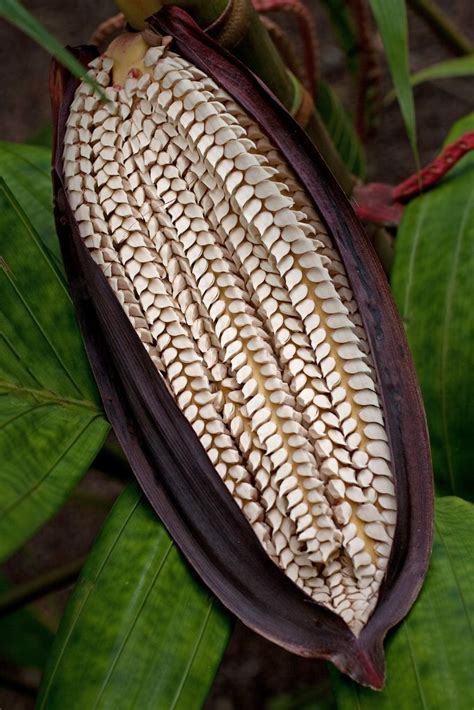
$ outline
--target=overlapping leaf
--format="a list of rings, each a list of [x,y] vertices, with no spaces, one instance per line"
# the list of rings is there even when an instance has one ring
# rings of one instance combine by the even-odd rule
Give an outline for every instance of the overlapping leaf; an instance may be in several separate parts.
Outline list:
[[[80,710],[87,708],[123,710],[142,708],[190,709],[202,707],[228,640],[231,624],[216,602],[194,578],[162,526],[134,485],[124,492],[112,511],[84,569],[63,619],[43,683],[38,708]]]
[[[436,188],[415,200],[406,210],[397,238],[396,257],[393,272],[393,289],[406,329],[422,390],[429,425],[436,482],[440,491],[470,498],[473,491],[472,460],[472,433],[474,425],[474,351],[472,346],[474,334],[474,199],[474,155],[470,154],[463,159]],[[457,123],[447,140],[448,144],[474,127],[474,113]]]
[[[0,455],[2,463],[0,471],[0,559],[4,559],[25,542],[62,504],[72,488],[87,469],[103,442],[108,430],[86,359],[69,297],[55,267],[27,218],[2,180],[0,186]]]

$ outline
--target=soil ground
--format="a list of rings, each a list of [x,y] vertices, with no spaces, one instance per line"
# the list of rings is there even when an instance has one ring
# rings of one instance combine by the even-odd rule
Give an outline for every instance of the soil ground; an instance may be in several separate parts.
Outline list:
[[[304,707],[303,697],[290,703],[277,701],[283,694],[318,685],[318,698],[330,700],[326,665],[291,656],[237,624],[232,639],[206,706],[207,710],[219,710]],[[9,562],[5,570],[15,583],[27,580],[87,553],[113,501],[123,486],[93,470],[86,477],[63,510]],[[47,89],[48,55],[19,32],[0,22],[0,84],[2,88],[0,140],[26,141],[47,123],[49,118],[49,103]],[[420,86],[415,91],[421,165],[433,158],[453,122],[473,109],[472,81],[458,79]],[[65,44],[82,44],[99,23],[115,12],[111,0],[82,0],[78,4],[61,0],[25,0],[25,5]],[[368,145],[369,179],[396,183],[413,172],[414,164],[397,105],[394,101],[384,113],[377,135]],[[319,2],[310,0],[316,18],[320,42],[322,75],[341,95],[349,108],[354,105],[354,92],[344,68],[344,56],[337,46],[331,28]],[[20,669],[0,662],[0,707],[4,710],[29,710],[34,707],[34,698],[40,679],[38,672]],[[416,16],[409,14],[412,71],[453,56]],[[472,37],[474,32],[474,4],[469,0],[444,0],[437,3]],[[42,599],[39,606],[54,624],[58,622],[70,588]],[[383,79],[384,91],[390,88],[386,73]]]

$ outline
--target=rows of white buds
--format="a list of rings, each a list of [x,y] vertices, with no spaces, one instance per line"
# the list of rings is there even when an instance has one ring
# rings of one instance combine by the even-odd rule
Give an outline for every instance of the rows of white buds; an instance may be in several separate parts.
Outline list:
[[[64,167],[69,200],[83,238],[95,261],[99,264],[184,415],[192,425],[210,459],[270,556],[311,598],[338,613],[357,634],[374,608],[389,556],[396,520],[396,501],[388,447],[377,383],[362,323],[343,264],[306,193],[269,138],[215,82],[163,45],[148,49],[142,72],[132,71],[123,88],[112,84],[113,59],[101,57],[90,64],[90,72],[111,100],[104,105],[85,82],[78,87],[71,108],[65,140]]]

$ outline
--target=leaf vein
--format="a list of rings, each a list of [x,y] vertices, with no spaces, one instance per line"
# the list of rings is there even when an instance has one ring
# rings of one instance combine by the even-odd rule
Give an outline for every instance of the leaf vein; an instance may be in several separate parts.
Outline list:
[[[170,707],[170,710],[175,710],[175,709],[180,698],[191,668],[196,657],[210,618],[211,612],[215,602],[213,598],[211,597],[205,617],[197,639],[193,649],[188,663],[178,688],[174,699]]]
[[[43,694],[41,698],[41,703],[38,708],[38,710],[45,707],[45,702],[48,698],[48,694],[60,665],[62,659],[66,651],[67,645],[70,639],[82,613],[86,603],[96,584],[103,570],[120,540],[131,518],[144,496],[140,495],[127,516],[114,541],[101,563],[95,576],[93,585],[86,592],[83,599],[80,604],[79,608],[75,614],[60,651],[56,659]]]
[[[157,569],[145,594],[139,607],[136,612],[127,632],[124,637],[116,655],[107,673],[103,682],[102,687],[94,703],[92,710],[96,710],[114,671],[118,663],[128,641],[135,627],[139,617],[153,589],[157,579],[173,547],[173,542],[171,539],[162,560]]]
[[[97,416],[88,421],[88,422],[73,439],[69,444],[65,450],[63,450],[57,459],[43,475],[31,486],[24,491],[23,494],[16,499],[8,506],[2,510],[0,510],[0,516],[6,516],[14,509],[18,507],[21,503],[43,484],[71,450],[77,442],[91,425],[98,417]]]
[[[442,336],[441,363],[441,408],[443,427],[444,439],[446,447],[446,454],[449,478],[453,494],[456,494],[456,484],[453,465],[451,443],[448,428],[448,414],[447,410],[448,406],[447,397],[447,365],[449,345],[448,333],[453,304],[454,289],[456,281],[456,276],[459,265],[459,259],[464,236],[467,231],[468,216],[474,199],[474,194],[472,191],[469,199],[465,206],[462,216],[454,253],[452,267],[448,283],[446,295],[446,303]]]

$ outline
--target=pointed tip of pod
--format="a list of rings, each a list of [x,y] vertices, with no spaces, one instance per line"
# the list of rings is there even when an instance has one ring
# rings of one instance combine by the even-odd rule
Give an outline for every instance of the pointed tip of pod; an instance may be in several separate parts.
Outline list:
[[[359,666],[352,670],[351,676],[357,675],[354,680],[375,690],[382,690],[385,683],[385,662],[382,648],[376,651],[370,652],[362,648],[358,650],[357,658],[358,656]]]
[[[344,648],[341,652],[334,655],[331,659],[335,666],[343,673],[347,675],[354,681],[373,690],[383,690],[385,683],[385,661],[382,641],[368,646],[357,640],[351,648]]]

